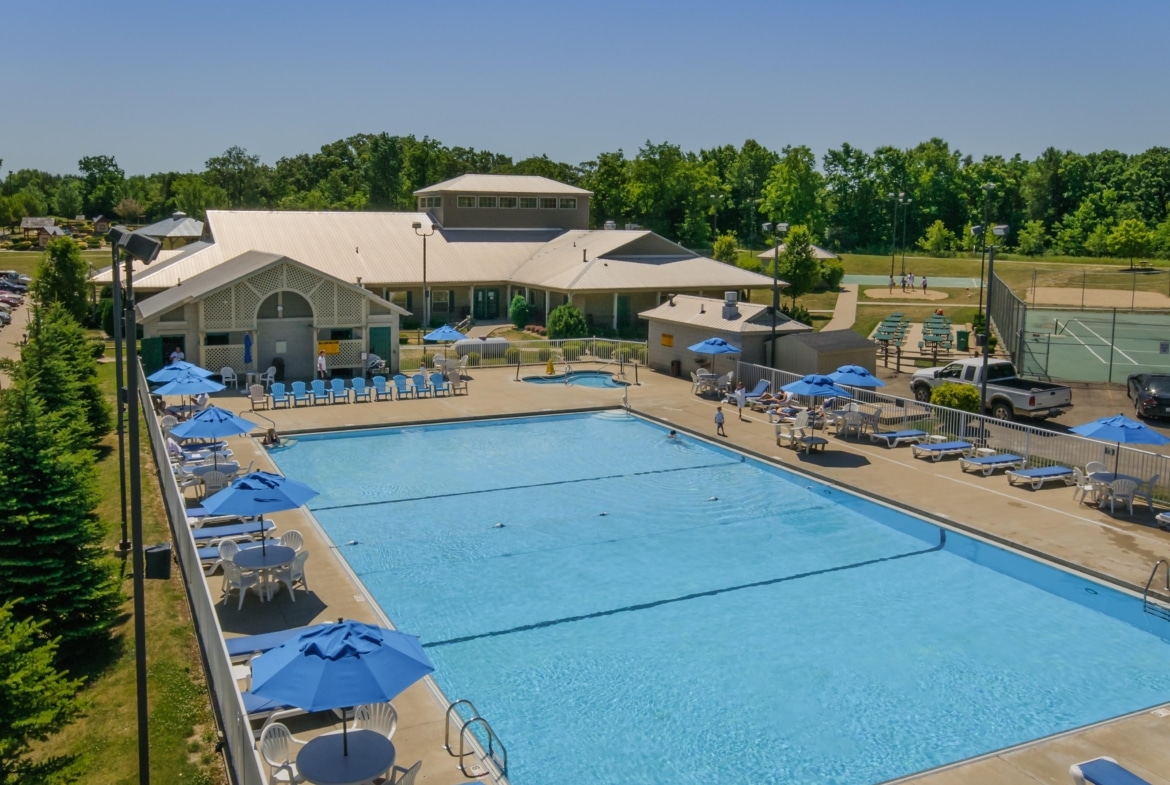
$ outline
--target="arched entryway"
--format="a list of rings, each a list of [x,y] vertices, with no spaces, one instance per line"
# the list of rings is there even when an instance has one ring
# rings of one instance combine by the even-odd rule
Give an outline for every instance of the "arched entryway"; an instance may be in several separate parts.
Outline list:
[[[257,314],[257,367],[262,371],[273,363],[276,356],[284,359],[286,381],[313,379],[316,348],[313,310],[309,301],[301,295],[289,290],[282,290],[270,295],[260,304]]]

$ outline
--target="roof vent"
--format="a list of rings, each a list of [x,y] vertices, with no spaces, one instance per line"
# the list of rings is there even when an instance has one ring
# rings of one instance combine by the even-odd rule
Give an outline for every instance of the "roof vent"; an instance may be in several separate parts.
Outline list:
[[[641,230],[642,226],[638,224],[632,223],[627,223],[624,228],[628,231],[634,231]]]
[[[604,230],[611,231],[616,230],[616,222],[612,220],[607,220],[604,224]]]
[[[725,304],[734,304],[738,302],[738,291],[725,291]]]
[[[738,304],[738,293],[735,291],[725,292],[725,299],[722,310],[722,318],[726,320],[734,320],[739,318]]]

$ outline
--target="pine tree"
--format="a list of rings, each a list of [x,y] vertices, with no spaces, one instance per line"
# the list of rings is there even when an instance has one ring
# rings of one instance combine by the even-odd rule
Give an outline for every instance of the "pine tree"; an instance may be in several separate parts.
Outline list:
[[[23,598],[12,609],[18,619],[46,619],[46,635],[66,641],[65,652],[81,652],[84,645],[104,638],[120,605],[120,594],[112,561],[102,553],[102,527],[93,512],[99,497],[92,452],[77,449],[69,433],[73,427],[47,415],[45,405],[27,380],[18,376],[14,384],[0,395],[0,502],[0,581],[6,596]]]
[[[0,785],[11,785],[28,782],[44,782],[60,761],[51,760],[38,764],[28,760],[31,743],[44,740],[67,724],[80,713],[80,706],[74,699],[82,681],[69,679],[53,666],[57,651],[57,641],[44,641],[43,630],[44,622],[15,619],[13,611],[14,601],[0,606]]]

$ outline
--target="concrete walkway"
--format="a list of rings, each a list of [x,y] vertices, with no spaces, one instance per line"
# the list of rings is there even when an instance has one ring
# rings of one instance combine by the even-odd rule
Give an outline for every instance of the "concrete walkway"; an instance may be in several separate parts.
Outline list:
[[[826,324],[822,331],[851,329],[856,320],[859,285],[853,284],[851,285],[843,285],[835,306],[833,318]]]

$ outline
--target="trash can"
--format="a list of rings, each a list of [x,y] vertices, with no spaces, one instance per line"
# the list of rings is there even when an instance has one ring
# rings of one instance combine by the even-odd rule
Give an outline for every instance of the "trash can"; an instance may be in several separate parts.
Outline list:
[[[975,343],[976,347],[983,347],[986,343],[986,334],[981,332],[975,334]]]
[[[671,360],[670,366],[670,370],[671,376],[676,377],[681,377],[681,362],[679,359]]]
[[[274,377],[274,381],[283,382],[285,378],[285,362],[283,357],[273,357],[272,364],[275,369]]]
[[[166,542],[145,548],[145,578],[150,579],[156,579],[169,580],[171,576],[171,544]]]
[[[957,347],[959,351],[969,351],[969,331],[963,330],[956,331],[957,343]]]

